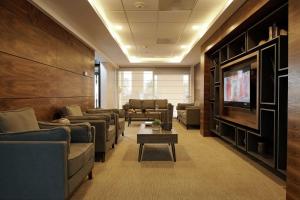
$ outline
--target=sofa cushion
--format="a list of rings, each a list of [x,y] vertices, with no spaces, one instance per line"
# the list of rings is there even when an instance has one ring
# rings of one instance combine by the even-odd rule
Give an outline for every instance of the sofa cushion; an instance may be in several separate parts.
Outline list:
[[[154,109],[155,107],[155,100],[143,100],[143,108],[146,109]]]
[[[33,109],[31,108],[22,108],[24,109],[12,110],[8,111],[0,112],[0,132],[6,133],[9,132],[18,132],[29,131],[38,130],[40,129]]]
[[[114,125],[110,125],[108,131],[107,130],[107,135],[106,139],[107,141],[111,141],[115,135],[116,134],[116,130]]]
[[[155,100],[155,105],[160,109],[166,109],[168,106],[168,100],[166,99],[159,99]]]
[[[137,109],[141,109],[142,107],[142,100],[136,99],[130,99],[129,102],[131,108]]]
[[[70,177],[77,173],[90,159],[93,159],[94,153],[94,147],[93,143],[71,143],[70,148],[70,153],[68,157],[68,177]]]
[[[69,105],[71,106],[67,106],[65,107],[66,111],[66,115],[69,116],[83,116],[83,114],[79,105]]]

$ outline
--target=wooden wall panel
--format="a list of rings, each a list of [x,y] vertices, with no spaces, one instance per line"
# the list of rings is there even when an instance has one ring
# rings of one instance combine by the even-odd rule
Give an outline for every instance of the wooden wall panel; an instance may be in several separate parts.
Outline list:
[[[93,77],[94,71],[94,51],[83,43],[78,39],[36,8],[26,0],[1,0],[0,3],[0,100],[0,110],[19,108],[26,106],[34,107],[37,115],[39,119],[48,120],[52,119],[57,110],[65,105],[74,104],[80,104],[82,108],[93,107],[94,101]],[[88,73],[88,77],[83,75],[84,71]]]
[[[93,105],[94,98],[92,97],[79,97],[59,98],[56,97],[52,98],[25,98],[2,99],[0,100],[0,104],[1,110],[5,110],[16,109],[26,107],[33,107],[37,116],[38,120],[43,120],[48,121],[53,119],[53,118],[56,114],[61,112],[62,108],[66,105],[80,104],[82,109],[85,110],[94,106]],[[51,113],[51,115],[48,114]]]
[[[288,87],[288,133],[287,172],[287,200],[300,200],[300,97],[299,93],[300,83],[300,29],[299,25],[300,23],[300,0],[289,0],[289,31],[288,54],[289,52],[288,60],[289,64]]]
[[[225,37],[232,31],[233,31],[232,26],[236,27],[243,23],[243,22],[253,14],[260,8],[268,2],[268,0],[252,0],[247,2],[239,8],[214,34],[201,46],[200,67],[200,73],[196,76],[199,76],[199,80],[200,80],[198,84],[201,86],[199,100],[200,98],[200,111],[201,109],[200,120],[201,134],[205,136],[211,136],[209,129],[209,111],[210,113],[209,105],[210,107],[209,100],[209,94],[210,90],[209,86],[210,82],[210,75],[208,59],[205,54],[212,46],[220,41]]]
[[[0,53],[0,98],[22,98],[26,97],[30,98],[35,97],[52,97],[55,93],[55,96],[60,97],[85,96],[93,96],[93,92],[92,88],[93,84],[93,78],[87,77],[82,76],[75,73],[58,68],[52,67],[25,59],[3,53]]]

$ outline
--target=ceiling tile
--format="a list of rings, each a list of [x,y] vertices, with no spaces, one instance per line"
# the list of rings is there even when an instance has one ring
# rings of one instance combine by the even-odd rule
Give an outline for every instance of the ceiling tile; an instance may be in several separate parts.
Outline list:
[[[138,46],[148,46],[155,45],[156,43],[156,37],[148,37],[136,35],[134,37],[135,44]]]
[[[156,23],[130,23],[131,30],[134,36],[139,36],[150,37],[150,36],[152,37],[156,35]]]
[[[198,1],[195,7],[196,10],[211,10],[215,8],[215,9],[218,8],[225,6],[225,5],[227,1],[228,0],[198,0]]]
[[[125,15],[125,12],[123,11],[108,11],[107,13],[106,11],[106,16],[107,16],[110,22],[117,23],[127,23],[127,19]]]
[[[129,22],[157,22],[158,15],[157,11],[126,11],[126,12]]]
[[[137,0],[122,0],[123,2],[123,3],[125,10],[137,10],[141,11],[146,10],[158,10],[158,4],[159,0],[144,0],[141,2],[144,2],[144,7],[142,8],[138,8],[135,6],[135,2],[136,4]]]
[[[196,4],[196,0],[160,0],[159,3],[159,10],[163,11],[172,10],[192,10]]]
[[[165,22],[175,22],[179,23],[186,22],[188,19],[190,15],[191,11],[159,11],[159,21],[160,23]]]
[[[158,37],[161,38],[178,38],[178,37],[183,30],[185,24],[183,23],[159,23],[158,26]]]
[[[106,10],[123,10],[122,1],[120,0],[94,0],[98,3]]]

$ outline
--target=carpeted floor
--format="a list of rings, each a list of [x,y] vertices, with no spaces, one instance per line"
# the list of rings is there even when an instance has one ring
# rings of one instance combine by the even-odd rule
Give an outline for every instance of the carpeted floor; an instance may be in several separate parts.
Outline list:
[[[285,199],[285,183],[241,153],[230,146],[218,138],[214,137],[203,137],[199,134],[199,130],[187,130],[180,124],[174,121],[174,127],[179,135],[179,144],[176,145],[176,149],[177,163],[172,162],[168,145],[145,145],[143,162],[137,162],[138,150],[138,146],[136,143],[136,134],[139,128],[139,122],[133,122],[131,126],[126,128],[125,135],[116,146],[109,154],[105,163],[95,163],[94,172],[94,178],[92,181],[86,180],[74,194],[72,200],[82,199],[93,200],[141,200],[154,200],[158,199],[165,200],[173,199],[188,200],[193,199],[202,200],[211,200],[215,199],[226,200],[253,200],[269,200]]]

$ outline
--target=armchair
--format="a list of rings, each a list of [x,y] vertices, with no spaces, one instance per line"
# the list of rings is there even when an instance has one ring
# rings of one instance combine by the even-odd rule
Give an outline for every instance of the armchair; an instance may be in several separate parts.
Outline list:
[[[179,103],[176,108],[177,110],[177,119],[186,126],[187,129],[192,126],[200,126],[200,106],[199,108],[197,101],[195,104],[191,103]]]
[[[121,134],[124,136],[125,126],[125,111],[122,109],[105,109],[98,108],[94,109],[88,109],[86,112],[86,114],[91,115],[107,113],[113,113],[115,116],[115,123],[117,128],[116,131],[117,131],[115,143],[116,145],[118,142],[118,140]]]
[[[66,106],[63,111],[66,118],[69,119],[71,123],[78,123],[87,122],[91,124],[91,125],[95,127],[95,157],[96,161],[100,161],[104,162],[106,158],[106,153],[112,148],[114,148],[115,141],[116,135],[116,126],[112,120],[113,119],[111,119],[113,115],[105,113],[101,114],[94,115],[86,114],[82,112],[80,106],[74,105],[72,106]]]
[[[65,199],[69,197],[85,178],[87,176],[92,180],[92,170],[94,163],[94,146],[90,124],[86,124],[66,126],[59,124],[46,125],[46,123],[38,123],[35,117],[33,109],[29,108],[24,109],[5,112],[0,112],[0,156],[2,160],[0,167],[0,196],[4,199]]]

